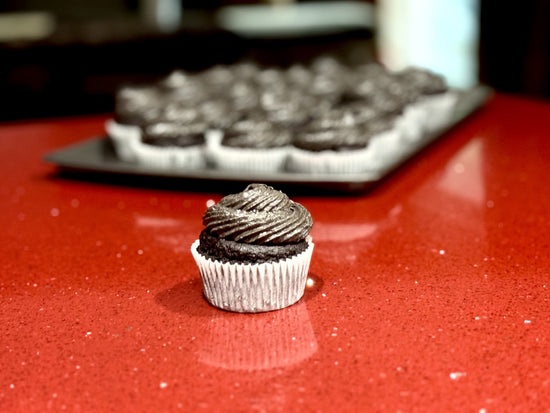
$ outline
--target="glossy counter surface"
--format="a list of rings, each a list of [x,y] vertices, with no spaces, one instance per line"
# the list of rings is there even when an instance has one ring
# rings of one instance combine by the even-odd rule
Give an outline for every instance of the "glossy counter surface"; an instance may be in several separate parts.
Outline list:
[[[46,153],[102,132],[104,117],[96,117],[0,125],[1,175],[0,194],[0,331],[0,412],[60,411],[467,411],[471,412],[540,411],[550,409],[550,225],[548,170],[550,159],[550,105],[498,95],[479,112],[445,136],[371,192],[358,196],[289,195],[309,209],[315,222],[312,235],[316,245],[305,295],[299,303],[281,311],[252,315],[234,314],[216,310],[203,299],[198,271],[188,248],[202,230],[201,218],[208,201],[221,199],[220,192],[157,189],[66,179],[41,160]]]

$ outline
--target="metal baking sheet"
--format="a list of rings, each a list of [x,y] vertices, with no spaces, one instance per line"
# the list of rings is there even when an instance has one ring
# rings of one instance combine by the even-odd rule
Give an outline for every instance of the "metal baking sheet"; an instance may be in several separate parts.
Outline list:
[[[351,193],[365,191],[381,181],[388,175],[432,142],[440,137],[449,129],[453,127],[474,112],[486,102],[492,92],[489,87],[479,86],[466,91],[461,91],[454,116],[447,128],[426,136],[401,156],[388,163],[380,170],[354,174],[313,174],[288,172],[266,173],[254,173],[219,170],[214,168],[188,169],[169,170],[156,168],[125,162],[118,159],[108,137],[104,136],[98,136],[48,154],[44,157],[45,161],[58,165],[65,172],[85,172],[89,178],[89,173],[143,177],[153,177],[158,180],[179,180],[226,183],[231,182],[240,183],[261,182],[275,184],[286,184],[294,186],[306,187]]]

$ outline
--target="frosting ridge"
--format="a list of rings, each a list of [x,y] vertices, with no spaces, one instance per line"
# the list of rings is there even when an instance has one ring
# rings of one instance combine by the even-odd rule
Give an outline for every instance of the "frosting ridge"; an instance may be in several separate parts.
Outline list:
[[[263,184],[251,184],[242,192],[226,196],[218,203],[209,208],[203,216],[203,222],[208,232],[221,238],[244,243],[258,244],[256,245],[295,243],[304,241],[308,236],[312,226],[312,217],[305,207],[292,201],[283,193]]]

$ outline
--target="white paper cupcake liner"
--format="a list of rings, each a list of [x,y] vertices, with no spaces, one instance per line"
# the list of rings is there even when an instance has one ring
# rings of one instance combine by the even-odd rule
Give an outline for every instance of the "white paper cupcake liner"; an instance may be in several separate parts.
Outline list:
[[[424,106],[415,104],[411,104],[406,106],[403,112],[396,121],[396,127],[400,133],[404,143],[413,143],[417,142],[422,138],[428,112]]]
[[[219,147],[223,138],[223,133],[221,130],[217,129],[208,129],[205,133],[205,143],[208,148],[215,148]]]
[[[176,147],[161,147],[145,144],[139,140],[130,142],[130,151],[133,152],[135,159],[139,164],[161,169],[186,169],[201,168],[205,166],[204,146]]]
[[[456,92],[448,91],[449,92],[424,97],[419,100],[418,105],[420,107],[425,111],[423,126],[425,131],[432,132],[436,131],[446,126],[451,122],[458,96]]]
[[[310,173],[350,174],[363,172],[368,169],[368,164],[371,157],[372,148],[368,146],[366,148],[354,150],[338,152],[329,150],[318,152],[309,151],[298,148],[292,148],[289,154],[287,165],[288,170],[293,172]]]
[[[287,147],[259,149],[249,148],[236,148],[219,145],[210,145],[207,150],[207,158],[218,168],[224,170],[230,170],[244,172],[277,172],[283,170],[290,148]]]
[[[192,254],[199,268],[205,296],[208,302],[218,308],[230,311],[248,313],[255,313],[276,310],[287,307],[295,303],[303,296],[308,274],[311,257],[314,245],[310,236],[308,242],[309,246],[305,251],[293,257],[274,262],[261,263],[257,264],[223,263],[205,257],[198,252],[199,240],[195,241],[191,247]]]
[[[312,173],[345,174],[353,174],[380,169],[399,152],[400,142],[400,130],[393,128],[372,137],[369,143],[364,149],[360,149],[344,151],[333,151],[329,150],[317,152],[309,151],[298,148],[293,148],[290,152],[287,164],[287,169],[293,172]]]
[[[114,119],[106,120],[105,129],[113,144],[117,156],[123,161],[132,162],[136,160],[135,154],[133,148],[134,143],[140,140],[141,136],[141,130],[138,126],[132,125],[126,125],[118,123]]]
[[[369,143],[371,150],[371,152],[368,160],[369,170],[381,170],[385,168],[389,165],[393,165],[405,152],[408,146],[404,143],[402,134],[400,129],[396,126],[394,129],[381,133],[372,137]]]

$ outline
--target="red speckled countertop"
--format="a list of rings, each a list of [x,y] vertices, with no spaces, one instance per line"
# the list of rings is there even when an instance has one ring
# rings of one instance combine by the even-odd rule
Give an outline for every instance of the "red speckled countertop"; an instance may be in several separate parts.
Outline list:
[[[280,311],[254,315],[225,313],[208,305],[202,296],[199,275],[189,249],[202,228],[201,217],[209,200],[220,200],[220,192],[155,189],[65,178],[41,159],[46,153],[102,132],[104,116],[0,125],[1,181],[0,230],[0,412],[56,412],[285,411],[491,412],[514,411],[550,411],[550,172],[550,104],[498,95],[477,113],[371,192],[357,196],[291,195],[307,207],[315,220],[312,235],[316,243],[306,295],[297,305]]]

